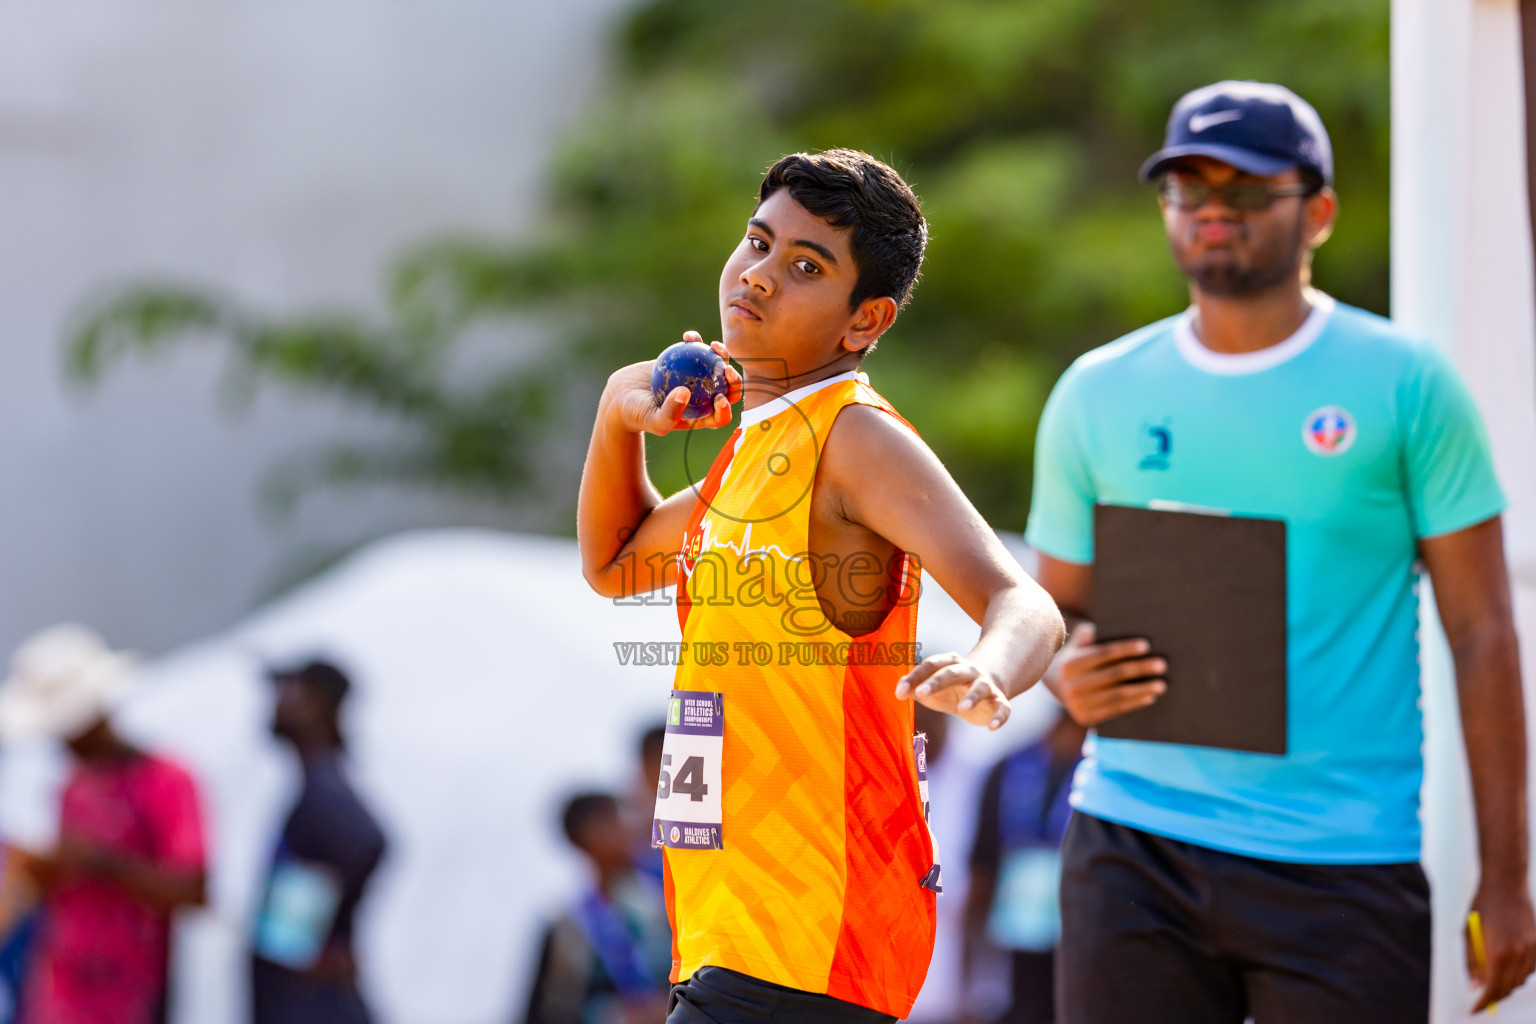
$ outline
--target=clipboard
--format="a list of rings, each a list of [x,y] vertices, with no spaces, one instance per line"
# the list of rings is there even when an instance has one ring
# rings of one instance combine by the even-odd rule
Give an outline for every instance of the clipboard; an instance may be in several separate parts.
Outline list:
[[[1153,704],[1100,724],[1096,730],[1103,737],[1181,744],[1278,755],[1287,753],[1286,523],[1280,519],[1232,516],[1212,510],[1194,511],[1099,504],[1094,515],[1093,615],[1099,642],[1143,636],[1168,664],[1167,691]]]

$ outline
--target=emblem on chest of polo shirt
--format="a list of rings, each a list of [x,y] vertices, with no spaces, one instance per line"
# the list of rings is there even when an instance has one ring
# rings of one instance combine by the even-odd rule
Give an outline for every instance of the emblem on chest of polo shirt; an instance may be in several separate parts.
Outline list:
[[[1172,446],[1171,419],[1166,417],[1158,421],[1142,421],[1139,430],[1139,443],[1141,458],[1138,468],[1142,470],[1168,470]]]
[[[1357,429],[1354,417],[1341,406],[1324,406],[1310,413],[1305,420],[1302,435],[1306,447],[1314,454],[1325,457],[1340,456],[1351,447],[1357,437]]]

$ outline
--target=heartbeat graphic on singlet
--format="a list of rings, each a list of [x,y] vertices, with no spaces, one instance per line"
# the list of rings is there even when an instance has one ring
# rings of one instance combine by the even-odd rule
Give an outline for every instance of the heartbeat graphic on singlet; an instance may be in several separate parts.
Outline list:
[[[731,550],[739,560],[744,560],[751,556],[761,556],[768,557],[775,553],[787,562],[801,562],[805,560],[805,554],[791,555],[774,543],[758,548],[751,548],[751,534],[753,523],[747,522],[740,542],[736,543],[726,540],[716,540],[712,537],[714,521],[706,518],[701,533],[700,550]]]

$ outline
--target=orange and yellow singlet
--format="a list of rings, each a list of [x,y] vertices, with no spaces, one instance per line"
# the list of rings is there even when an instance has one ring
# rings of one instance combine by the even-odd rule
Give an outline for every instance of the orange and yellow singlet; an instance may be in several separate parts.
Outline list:
[[[665,849],[667,902],[674,933],[674,982],[709,964],[764,980],[837,998],[900,1017],[908,1013],[926,975],[934,938],[938,859],[926,825],[910,703],[894,698],[895,683],[914,661],[918,568],[901,554],[895,604],[874,631],[852,637],[827,619],[815,597],[815,574],[835,573],[844,594],[867,595],[892,583],[872,556],[850,567],[820,564],[808,554],[809,513],[820,448],[841,408],[854,403],[896,413],[858,374],[849,373],[806,387],[746,413],[706,478],[680,552],[678,599],[684,646],[672,697],[654,837]]]

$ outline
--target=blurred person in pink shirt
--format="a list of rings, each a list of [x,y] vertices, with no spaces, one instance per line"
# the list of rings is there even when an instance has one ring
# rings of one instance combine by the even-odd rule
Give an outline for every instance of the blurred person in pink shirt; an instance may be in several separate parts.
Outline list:
[[[7,740],[46,737],[64,741],[74,760],[61,800],[58,844],[48,853],[21,853],[24,865],[41,887],[43,917],[22,997],[22,1024],[156,1024],[164,1020],[172,913],[178,908],[202,904],[206,895],[205,847],[196,785],[191,775],[177,764],[134,748],[113,730],[108,716],[125,689],[132,658],[111,650],[88,628],[68,624],[48,629],[25,642],[14,655],[10,676],[0,686],[0,736]]]

